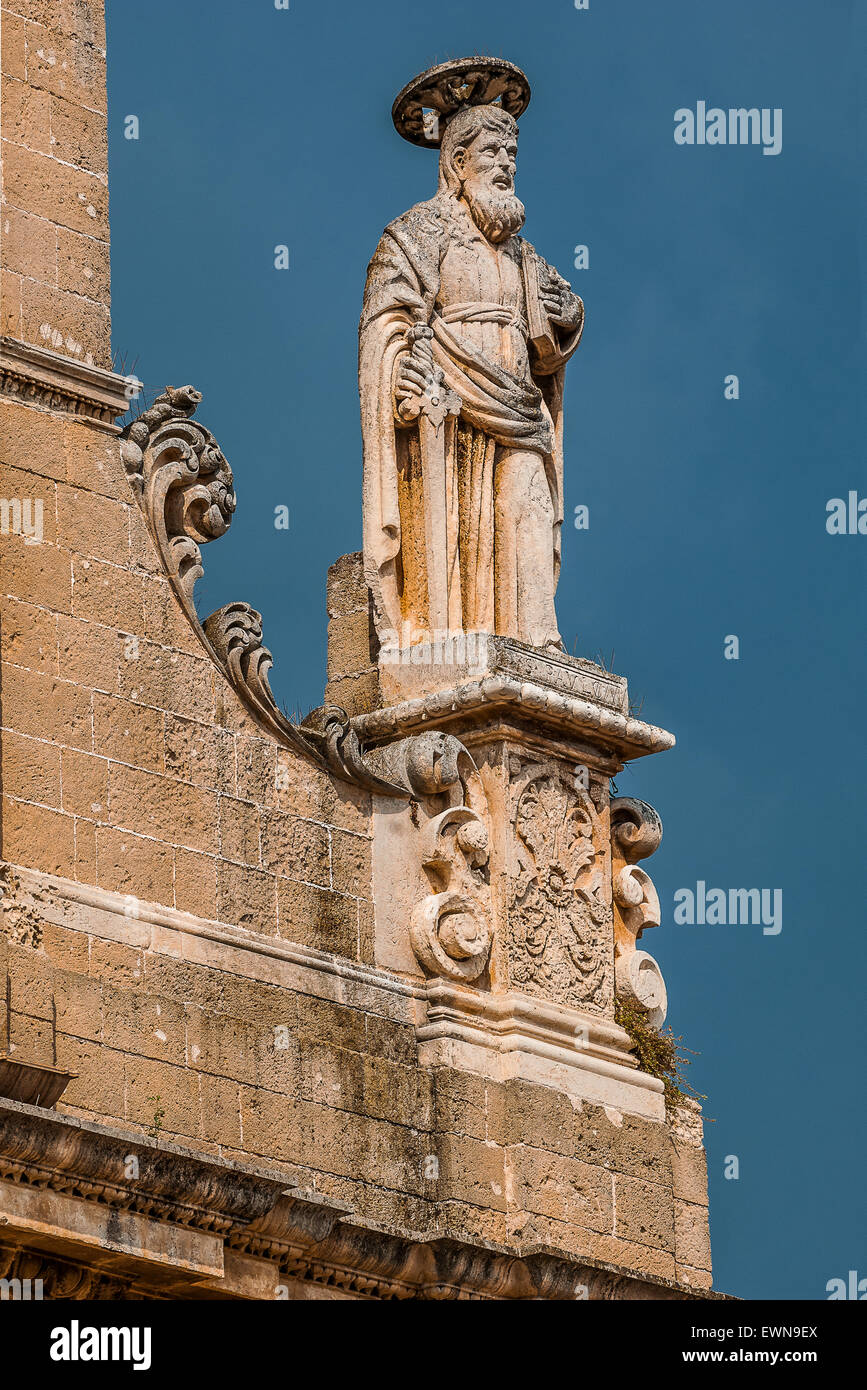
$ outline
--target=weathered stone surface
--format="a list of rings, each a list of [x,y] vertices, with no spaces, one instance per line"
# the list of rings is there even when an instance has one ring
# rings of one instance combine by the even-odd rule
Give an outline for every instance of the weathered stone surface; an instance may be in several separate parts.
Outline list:
[[[371,652],[370,621],[365,608],[330,621],[328,640],[328,681],[348,676],[353,676],[370,669],[372,665]]]
[[[675,1198],[688,1202],[701,1204],[706,1206],[708,1201],[707,1192],[708,1180],[706,1154],[700,1143],[687,1144],[675,1137],[671,1148],[673,1191]]]
[[[525,1210],[610,1235],[614,1225],[611,1176],[602,1168],[560,1155],[554,1156],[543,1150],[521,1144],[510,1153],[511,1176],[516,1186],[519,1206]]]
[[[7,729],[2,735],[3,786],[7,794],[25,801],[34,801],[58,807],[60,801],[60,778],[61,756],[60,749],[36,739],[19,735]]]
[[[675,1200],[674,1208],[675,1215],[676,1254],[678,1264],[700,1270],[709,1271],[711,1267],[711,1258],[707,1208],[706,1203],[693,1203]]]
[[[331,849],[329,832],[326,826],[277,811],[266,811],[262,818],[261,836],[263,865],[279,875],[328,889],[331,885]]]
[[[101,12],[91,18],[91,6],[62,4],[44,7],[48,14],[3,11],[3,48],[2,121],[4,141],[2,180],[3,222],[4,333],[83,362],[108,367],[110,356],[108,257],[108,203],[105,98],[105,54]],[[95,255],[80,252],[71,259],[68,232],[98,249]],[[99,275],[88,262],[99,262]]]
[[[276,880],[274,876],[256,868],[251,868],[220,859],[217,865],[217,915],[220,921],[235,923],[266,934],[275,934],[277,930],[277,909]]]
[[[277,884],[278,917],[280,934],[286,939],[349,957],[354,956],[358,949],[359,927],[359,904],[357,900],[310,884],[278,879]]]
[[[172,714],[166,716],[166,772],[180,779],[202,787],[230,793],[234,791],[234,740],[229,733],[198,721],[184,718]]]
[[[616,1217],[614,1233],[620,1237],[673,1252],[675,1248],[674,1221],[674,1203],[670,1189],[658,1183],[652,1183],[615,1173],[614,1178],[614,1197]]]

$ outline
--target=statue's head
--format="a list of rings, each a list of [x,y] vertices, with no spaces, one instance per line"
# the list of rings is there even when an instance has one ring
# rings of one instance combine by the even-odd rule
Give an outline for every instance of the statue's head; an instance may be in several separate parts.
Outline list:
[[[439,176],[439,190],[465,203],[476,224],[490,242],[503,242],[520,230],[524,220],[524,208],[514,191],[518,130],[516,120],[498,104],[461,107],[448,122],[441,141]]]

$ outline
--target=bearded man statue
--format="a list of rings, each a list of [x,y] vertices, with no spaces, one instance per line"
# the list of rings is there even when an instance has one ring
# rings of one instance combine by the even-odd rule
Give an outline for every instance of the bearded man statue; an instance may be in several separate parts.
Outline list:
[[[444,631],[502,634],[541,649],[562,650],[554,604],[563,516],[562,400],[565,364],[580,342],[584,315],[582,301],[520,235],[525,210],[514,190],[518,126],[505,101],[478,101],[491,82],[437,85],[442,130],[437,193],[388,225],[369,265],[360,328],[359,375],[364,453],[364,559],[379,635],[409,633],[412,644]],[[477,68],[489,62],[522,74],[503,60],[474,60]]]

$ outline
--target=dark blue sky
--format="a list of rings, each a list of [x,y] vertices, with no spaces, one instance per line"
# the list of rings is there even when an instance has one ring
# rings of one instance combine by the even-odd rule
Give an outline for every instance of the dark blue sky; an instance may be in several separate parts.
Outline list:
[[[663,924],[646,943],[667,976],[671,1024],[698,1053],[690,1078],[706,1100],[715,1286],[743,1297],[824,1298],[828,1279],[867,1269],[863,1201],[864,802],[866,537],[826,534],[826,500],[867,488],[857,394],[863,390],[862,302],[864,102],[857,83],[867,24],[847,0],[596,0],[582,13],[568,0],[293,2],[286,13],[267,0],[107,0],[114,348],[150,391],[191,382],[205,394],[199,412],[233,465],[240,505],[228,536],[206,548],[199,612],[242,598],[263,611],[276,693],[291,710],[320,704],[325,677],[325,569],[361,542],[356,333],[365,269],[384,224],[435,189],[435,156],[400,141],[389,121],[392,98],[408,79],[435,61],[480,51],[508,57],[525,68],[535,92],[521,126],[517,189],[528,210],[526,234],[584,296],[588,324],[566,386],[566,514],[558,611],[566,646],[585,656],[610,655],[646,718],[677,733],[677,749],[626,769],[617,786],[659,808],[666,836],[650,867],[663,905]],[[783,108],[783,152],[767,158],[758,147],[677,147],[673,139],[675,109],[707,105]],[[673,894],[702,878],[709,886],[783,889],[783,928],[674,925]],[[589,532],[568,527],[577,503],[590,506]],[[573,272],[573,247],[590,246],[590,269]],[[739,375],[740,400],[723,400],[726,374]],[[276,244],[290,247],[290,270],[272,268]],[[125,115],[139,115],[140,140],[123,139]],[[290,506],[289,532],[273,529],[276,505]],[[740,637],[740,660],[723,659],[726,635]],[[741,1161],[738,1181],[722,1177],[729,1154]]]

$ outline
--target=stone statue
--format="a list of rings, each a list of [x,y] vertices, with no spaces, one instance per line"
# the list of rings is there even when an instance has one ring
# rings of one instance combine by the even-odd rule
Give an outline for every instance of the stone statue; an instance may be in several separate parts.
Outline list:
[[[437,632],[486,632],[512,637],[537,648],[562,649],[554,605],[563,514],[562,403],[565,365],[580,341],[584,316],[582,300],[519,233],[525,211],[514,190],[518,134],[517,118],[529,102],[529,84],[520,69],[502,59],[478,58],[446,63],[418,77],[399,94],[392,112],[397,131],[415,144],[440,146],[438,190],[387,226],[369,266],[360,329],[360,388],[364,457],[364,560],[379,633],[410,635],[400,646],[428,640]]]

